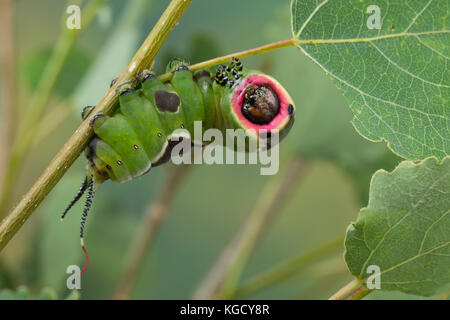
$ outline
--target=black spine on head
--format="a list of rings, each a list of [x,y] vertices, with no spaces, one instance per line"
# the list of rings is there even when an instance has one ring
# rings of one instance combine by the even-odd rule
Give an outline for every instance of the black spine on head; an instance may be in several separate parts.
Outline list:
[[[91,207],[94,195],[94,181],[93,177],[91,177],[87,187],[88,191],[86,199],[85,205],[81,219],[80,230],[80,238],[84,238],[84,232],[85,224],[87,219],[88,213]]]
[[[67,213],[73,206],[81,197],[84,193],[88,186],[87,179],[87,177],[85,177],[82,184],[79,189],[79,190],[74,198],[67,207],[64,211],[61,216],[61,219],[65,219],[64,218]]]

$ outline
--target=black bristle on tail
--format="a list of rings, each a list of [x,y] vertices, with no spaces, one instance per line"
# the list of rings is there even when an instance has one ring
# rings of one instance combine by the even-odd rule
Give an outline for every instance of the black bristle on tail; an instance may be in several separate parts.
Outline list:
[[[81,198],[88,186],[88,180],[86,176],[82,184],[79,189],[79,190],[74,198],[67,207],[64,211],[61,216],[61,220],[63,220],[68,211],[72,208],[75,203]]]
[[[87,219],[88,213],[91,207],[94,195],[94,180],[91,176],[91,178],[87,186],[88,193],[87,194],[85,205],[81,219],[80,230],[80,237],[82,240],[84,236],[84,232],[85,224]]]

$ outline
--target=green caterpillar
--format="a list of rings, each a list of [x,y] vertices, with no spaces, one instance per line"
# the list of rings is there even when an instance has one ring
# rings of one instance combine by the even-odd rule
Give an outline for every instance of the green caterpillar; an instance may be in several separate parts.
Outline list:
[[[268,132],[278,130],[280,139],[287,135],[294,122],[295,108],[294,102],[285,89],[273,78],[259,71],[246,70],[238,59],[233,58],[228,66],[221,65],[214,76],[207,70],[191,72],[187,64],[180,60],[173,60],[166,68],[174,74],[170,83],[163,83],[149,70],[144,70],[137,80],[137,86],[130,82],[118,85],[119,99],[119,108],[111,115],[96,114],[91,121],[95,135],[85,150],[87,161],[86,176],[77,194],[62,215],[62,219],[69,210],[81,197],[87,189],[88,194],[81,222],[80,233],[81,241],[84,235],[84,226],[96,187],[108,179],[119,182],[124,182],[147,173],[153,167],[163,164],[169,160],[171,150],[181,138],[186,139],[194,136],[194,121],[201,121],[203,129],[217,128],[223,132],[227,129],[254,129],[256,134],[251,139],[259,139],[258,133],[262,128]],[[86,107],[81,114],[85,120],[94,107]],[[185,129],[190,135],[177,136],[178,129]]]

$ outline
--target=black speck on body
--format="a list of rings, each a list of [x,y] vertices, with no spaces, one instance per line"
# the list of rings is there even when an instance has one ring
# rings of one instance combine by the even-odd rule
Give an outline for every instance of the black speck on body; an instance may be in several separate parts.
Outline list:
[[[293,115],[294,109],[292,104],[291,103],[288,107],[288,113],[291,118]]]

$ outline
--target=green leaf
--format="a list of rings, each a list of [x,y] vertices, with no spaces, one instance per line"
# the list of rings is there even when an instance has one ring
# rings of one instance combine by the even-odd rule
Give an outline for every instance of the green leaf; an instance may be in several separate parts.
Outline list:
[[[373,3],[362,1],[330,0],[293,0],[291,4],[292,31],[297,43],[297,47],[331,77],[346,97],[354,114],[353,123],[357,131],[369,140],[376,141],[385,140],[393,152],[407,159],[419,160],[433,155],[441,159],[448,155],[450,150],[450,109],[449,105],[450,91],[450,73],[448,65],[450,34],[447,25],[449,0],[422,0],[410,1],[390,0],[376,3],[380,9],[381,29],[369,29],[366,24],[368,19],[374,13],[367,13],[367,8]]]
[[[347,230],[345,260],[352,274],[365,281],[371,274],[367,273],[367,268],[373,264],[380,268],[381,290],[397,290],[411,294],[429,296],[444,291],[450,280],[450,181],[450,157],[446,157],[440,164],[435,158],[431,157],[420,162],[404,161],[391,173],[381,170],[375,173],[371,181],[369,206],[361,210],[356,222],[351,224]]]

